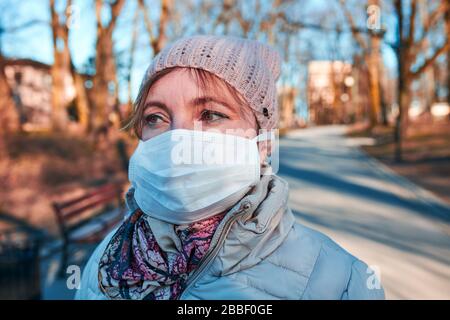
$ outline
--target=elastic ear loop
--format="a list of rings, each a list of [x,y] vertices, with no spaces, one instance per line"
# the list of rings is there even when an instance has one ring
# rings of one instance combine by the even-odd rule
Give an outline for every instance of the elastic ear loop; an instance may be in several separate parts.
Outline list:
[[[275,140],[275,134],[272,130],[270,131],[263,133],[260,134],[254,138],[256,141],[257,142],[265,141],[270,140]]]
[[[272,131],[274,130],[271,130],[260,134],[254,138],[256,141],[257,142],[267,141],[269,140],[272,141],[270,142],[275,141],[275,133]],[[267,162],[266,163],[266,159],[263,164],[263,167],[270,167],[271,165],[271,161]],[[268,154],[268,158],[270,158],[272,154],[272,149],[271,152],[270,157]]]

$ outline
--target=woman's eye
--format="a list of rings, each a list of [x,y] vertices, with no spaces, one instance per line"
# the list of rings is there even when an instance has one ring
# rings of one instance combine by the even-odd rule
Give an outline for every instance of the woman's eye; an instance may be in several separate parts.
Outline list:
[[[160,116],[156,114],[151,114],[144,117],[146,125],[153,126],[159,123],[163,122],[163,118]]]
[[[207,122],[215,121],[223,119],[228,119],[229,117],[219,112],[208,110],[204,110],[201,114],[201,120],[204,121],[209,121]]]

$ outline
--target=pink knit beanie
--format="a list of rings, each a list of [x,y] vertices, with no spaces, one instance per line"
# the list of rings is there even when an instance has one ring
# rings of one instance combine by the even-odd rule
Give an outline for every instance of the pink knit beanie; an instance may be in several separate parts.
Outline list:
[[[193,67],[209,71],[230,84],[246,99],[253,111],[260,127],[264,129],[274,129],[278,123],[278,111],[276,89],[276,82],[279,77],[281,60],[279,53],[274,48],[257,41],[232,36],[196,35],[182,38],[168,45],[155,56],[144,77],[143,83],[158,72],[164,69],[177,66],[182,67]]]

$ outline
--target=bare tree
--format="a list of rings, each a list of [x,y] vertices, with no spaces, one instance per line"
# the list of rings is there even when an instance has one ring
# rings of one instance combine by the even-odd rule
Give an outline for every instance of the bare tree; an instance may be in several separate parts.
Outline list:
[[[370,89],[369,91],[371,106],[369,114],[370,124],[370,128],[373,128],[378,122],[378,116],[381,109],[380,78],[380,65],[382,61],[380,54],[380,45],[382,33],[372,30],[367,30],[370,39],[366,40],[356,26],[352,14],[346,6],[344,0],[340,0],[341,7],[350,26],[354,38],[363,51],[363,59],[368,68],[369,83]],[[369,0],[368,5],[380,6],[380,1],[378,0]]]
[[[283,32],[292,35],[299,30],[298,26],[287,19],[284,7],[296,2],[292,0],[272,0],[270,8],[265,12],[261,12],[261,5],[260,1],[250,2],[241,2],[234,0],[224,0],[222,6],[221,11],[214,22],[214,27],[223,25],[226,33],[230,33],[230,25],[236,20],[242,32],[242,37],[251,37],[256,39],[263,34],[265,34],[269,43],[273,45],[276,44],[278,38],[285,38],[281,34],[277,34],[277,24],[284,28]],[[242,14],[244,10],[240,7],[244,4],[247,5],[247,11],[251,10],[253,14],[247,17]],[[281,39],[279,45],[284,48],[286,43],[285,39]]]
[[[134,57],[136,49],[136,46],[138,34],[139,11],[140,10],[136,9],[134,14],[133,21],[133,28],[130,49],[128,67],[127,73],[128,95],[128,110],[131,110],[132,106],[132,87],[131,78],[132,70],[134,62]]]
[[[74,101],[77,111],[79,125],[81,126],[84,131],[88,130],[89,126],[89,110],[90,108],[86,88],[84,82],[83,76],[78,73],[75,68],[73,62],[71,52],[70,52],[68,40],[69,38],[70,23],[72,11],[72,0],[67,0],[66,4],[65,13],[66,22],[60,26],[61,30],[62,38],[64,42],[64,45],[67,51],[70,75],[72,76],[73,83],[75,91],[75,96]]]
[[[118,0],[111,2],[107,2],[110,12],[110,20],[106,23],[102,23],[101,13],[105,3],[101,0],[96,0],[95,4],[95,8],[97,23],[97,30],[96,51],[95,66],[96,72],[93,78],[93,85],[95,89],[93,93],[93,108],[91,118],[92,124],[92,129],[97,130],[103,127],[107,124],[108,118],[107,109],[112,105],[118,106],[118,96],[116,64],[113,48],[113,39],[112,35],[116,25],[118,17],[126,0]],[[110,94],[114,91],[113,95]],[[111,101],[113,99],[116,101]]]
[[[54,62],[51,69],[52,83],[52,125],[54,130],[60,130],[65,129],[65,125],[68,120],[66,107],[68,102],[65,96],[66,77],[71,77],[75,93],[74,102],[77,110],[78,122],[83,129],[87,131],[89,124],[89,104],[83,78],[75,69],[69,47],[69,36],[70,28],[69,24],[71,19],[72,9],[72,0],[67,0],[65,4],[64,14],[65,20],[62,21],[55,7],[55,0],[50,0],[51,26],[52,33]]]
[[[173,0],[161,0],[161,7],[159,20],[157,28],[157,34],[154,33],[153,28],[152,22],[149,16],[147,7],[145,4],[144,0],[138,0],[139,7],[143,14],[145,26],[149,37],[149,42],[155,56],[163,48],[167,40],[167,36],[166,33],[168,24],[170,20],[171,13],[173,6]]]
[[[397,34],[398,38],[396,43],[392,45],[396,53],[398,64],[398,99],[399,112],[396,119],[395,138],[396,145],[395,152],[395,159],[402,162],[402,139],[406,131],[408,123],[408,111],[411,100],[410,87],[413,81],[419,77],[426,69],[432,65],[437,58],[439,56],[448,50],[449,45],[448,34],[443,44],[435,48],[431,55],[424,57],[422,49],[427,37],[433,28],[448,10],[448,1],[441,1],[435,10],[429,13],[429,18],[426,24],[422,25],[417,17],[418,9],[418,0],[412,0],[407,4],[408,8],[403,0],[394,0],[394,6],[398,29]],[[423,62],[418,66],[416,66],[416,61],[420,57]],[[420,31],[419,38],[415,35]],[[406,13],[410,13],[408,17]]]
[[[64,95],[65,86],[64,81],[64,77],[69,73],[70,67],[70,53],[67,45],[67,39],[68,35],[65,31],[61,24],[60,19],[55,6],[55,0],[50,0],[49,5],[50,5],[52,37],[54,62],[51,68],[52,84],[51,100],[52,104],[52,124],[53,130],[59,131],[64,129],[68,120]]]
[[[223,24],[227,33],[229,33],[229,27],[232,21],[237,21],[239,24],[243,34],[243,37],[247,37],[251,27],[254,22],[249,19],[244,18],[240,9],[236,1],[237,0],[224,0],[222,4],[222,8],[221,12],[215,21],[214,26],[216,27],[221,24]]]
[[[446,59],[447,67],[447,102],[450,106],[450,50],[448,47],[447,49],[447,55]],[[447,46],[450,42],[450,5],[447,4],[445,15],[446,36]],[[450,113],[449,116],[450,118]]]

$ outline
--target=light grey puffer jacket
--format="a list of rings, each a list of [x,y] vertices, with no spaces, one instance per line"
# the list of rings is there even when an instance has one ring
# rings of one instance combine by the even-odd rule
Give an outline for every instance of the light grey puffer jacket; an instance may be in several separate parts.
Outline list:
[[[260,182],[227,213],[219,225],[212,239],[209,251],[197,269],[190,275],[187,286],[180,299],[334,299],[384,299],[384,292],[375,276],[368,268],[366,264],[348,253],[328,237],[297,222],[287,204],[289,192],[287,182],[275,175],[262,177]],[[114,229],[96,249],[84,270],[80,288],[76,295],[76,299],[107,299],[98,287],[98,266],[100,258],[115,231]],[[134,189],[129,189],[126,198],[128,208],[132,213],[137,207],[133,195]],[[159,232],[154,232],[158,242],[164,245],[177,239],[169,239],[175,235],[169,235]]]

